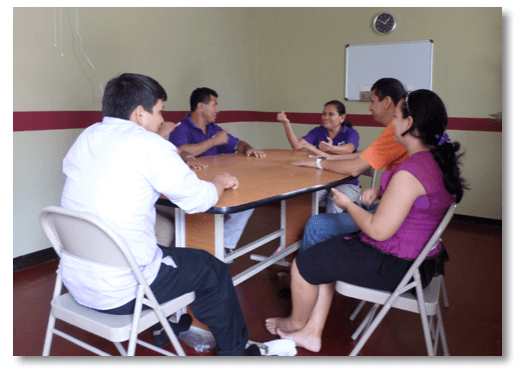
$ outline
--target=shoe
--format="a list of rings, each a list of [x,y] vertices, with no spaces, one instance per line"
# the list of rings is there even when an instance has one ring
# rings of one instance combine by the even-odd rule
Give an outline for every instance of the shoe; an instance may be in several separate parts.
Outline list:
[[[225,248],[224,255],[224,263],[227,264],[231,264],[235,261],[233,260],[225,261],[226,256],[228,253],[232,253],[233,251],[233,249],[229,248]]]
[[[169,321],[170,326],[171,326],[174,333],[177,336],[183,332],[188,331],[192,323],[192,317],[188,314],[181,315],[178,323],[173,323]],[[163,348],[169,344],[170,340],[165,330],[161,329],[162,330],[153,330],[153,344],[158,347]]]
[[[253,344],[246,348],[245,351],[246,356],[261,356],[260,349],[257,345]]]

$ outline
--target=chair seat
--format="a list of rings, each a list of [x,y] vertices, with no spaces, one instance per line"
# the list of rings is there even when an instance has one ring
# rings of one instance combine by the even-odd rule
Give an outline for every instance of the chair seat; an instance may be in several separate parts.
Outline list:
[[[106,314],[78,304],[73,298],[69,292],[53,299],[51,303],[52,312],[55,317],[84,330],[114,342],[120,342],[128,340],[130,337],[133,315],[120,315]],[[195,293],[191,292],[167,302],[161,305],[163,313],[167,317],[182,308],[193,302],[195,298]],[[158,322],[155,312],[151,309],[142,311],[139,323],[139,333],[150,327]]]
[[[371,289],[347,283],[338,280],[334,289],[342,295],[373,303],[384,304],[392,294],[392,292]],[[435,315],[437,310],[442,277],[437,275],[423,291],[424,295],[425,311],[427,315]],[[391,307],[400,309],[419,314],[418,303],[415,296],[409,292],[405,292],[398,297],[394,302]]]

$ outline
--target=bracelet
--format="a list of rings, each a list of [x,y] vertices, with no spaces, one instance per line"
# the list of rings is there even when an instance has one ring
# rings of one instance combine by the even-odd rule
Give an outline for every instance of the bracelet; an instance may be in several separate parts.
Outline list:
[[[318,157],[316,160],[316,164],[317,168],[322,169],[323,169],[323,168],[320,163],[323,160],[327,160],[327,158],[325,157]]]
[[[185,159],[185,162],[187,162],[189,158],[195,158],[195,156],[191,155],[187,155]]]

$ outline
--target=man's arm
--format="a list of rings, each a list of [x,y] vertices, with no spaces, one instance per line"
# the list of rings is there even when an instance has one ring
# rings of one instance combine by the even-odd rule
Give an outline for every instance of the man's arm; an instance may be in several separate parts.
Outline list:
[[[260,157],[265,157],[266,153],[256,148],[251,147],[248,143],[241,140],[240,140],[237,145],[236,150],[240,153],[246,154],[248,156],[255,155],[253,156]]]
[[[359,158],[359,153],[355,158],[351,159],[341,160],[324,160],[320,162],[321,167],[328,170],[338,173],[351,175],[356,177],[365,172],[369,170],[371,167],[368,163],[361,158]],[[294,162],[291,164],[295,166],[317,167],[315,157],[312,157],[298,161]]]
[[[195,156],[194,156],[190,153],[178,147],[176,147],[178,153],[184,162],[186,162],[188,166],[192,168],[197,169],[207,168],[209,166],[208,165],[196,160]]]
[[[191,144],[185,144],[180,146],[181,149],[187,151],[194,156],[198,156],[210,149],[216,146],[221,145],[228,143],[228,135],[226,131],[223,130],[218,132],[210,138],[202,142]]]

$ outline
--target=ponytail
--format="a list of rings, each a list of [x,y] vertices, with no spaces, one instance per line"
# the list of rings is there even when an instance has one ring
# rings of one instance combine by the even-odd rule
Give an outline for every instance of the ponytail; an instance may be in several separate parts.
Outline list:
[[[459,160],[463,153],[457,154],[461,145],[457,142],[451,142],[448,135],[445,132],[448,122],[448,118],[445,106],[439,96],[433,92],[428,90],[416,90],[418,91],[409,92],[401,102],[402,110],[404,118],[413,117],[413,123],[409,129],[402,134],[410,133],[414,136],[421,139],[426,145],[433,147],[431,151],[435,159],[443,173],[443,182],[445,187],[448,192],[456,196],[456,202],[459,203],[463,195],[463,190],[468,188],[465,183],[465,181],[460,175]]]
[[[463,153],[457,154],[460,148],[460,144],[457,142],[445,142],[438,145],[431,151],[435,160],[443,173],[443,182],[445,187],[448,192],[456,196],[456,202],[459,203],[462,198],[464,189],[468,189],[463,178],[460,176],[459,159],[465,154]]]
[[[345,119],[342,124],[342,126],[347,126],[345,127],[353,128],[353,125],[351,121],[347,119]]]

